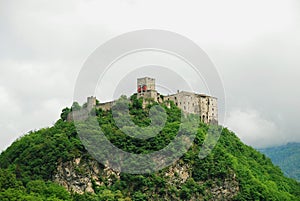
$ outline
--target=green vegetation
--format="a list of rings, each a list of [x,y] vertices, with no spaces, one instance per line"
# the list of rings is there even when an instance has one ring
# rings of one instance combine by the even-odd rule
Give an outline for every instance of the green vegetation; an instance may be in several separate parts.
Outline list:
[[[272,147],[258,150],[270,157],[272,161],[274,164],[279,166],[288,177],[293,178],[299,181],[300,181],[300,143],[289,143],[286,145],[276,147]]]
[[[237,184],[238,190],[232,200],[300,200],[300,185],[294,180],[285,177],[279,168],[274,166],[271,161],[262,154],[250,147],[245,145],[228,129],[223,129],[219,141],[211,153],[204,159],[199,159],[198,154],[209,127],[201,122],[193,145],[185,155],[181,157],[177,164],[186,165],[189,176],[184,183],[176,182],[165,175],[169,167],[155,173],[142,175],[120,174],[120,179],[116,179],[110,186],[105,183],[101,186],[93,185],[95,194],[86,193],[82,195],[67,192],[64,188],[52,182],[58,163],[69,161],[79,157],[92,159],[80,141],[73,122],[65,122],[67,115],[72,109],[65,108],[60,119],[51,127],[28,133],[13,143],[8,149],[1,153],[0,158],[0,200],[93,200],[186,200],[195,199],[210,200],[215,196],[212,191],[213,187],[220,186],[227,181]],[[126,151],[134,153],[147,153],[162,149],[177,135],[180,123],[181,111],[171,102],[170,108],[163,105],[168,116],[163,130],[156,136],[147,140],[133,138],[121,132],[115,124],[111,111],[96,110],[97,119],[109,140],[116,146]],[[129,107],[131,120],[137,125],[144,127],[148,126],[150,122],[148,115],[150,109],[155,103],[142,110],[142,102],[135,96],[131,96],[132,101]],[[105,177],[99,179],[105,182]],[[80,108],[79,104],[74,106]],[[173,175],[177,177],[178,172]]]
[[[42,180],[31,180],[25,185],[17,179],[15,174],[11,170],[5,169],[7,170],[0,169],[0,201],[12,201],[16,200],[17,201],[21,200],[28,201],[33,200],[31,201],[42,200],[52,201],[67,200],[71,200],[70,194],[62,187],[54,183],[50,182],[46,182]]]

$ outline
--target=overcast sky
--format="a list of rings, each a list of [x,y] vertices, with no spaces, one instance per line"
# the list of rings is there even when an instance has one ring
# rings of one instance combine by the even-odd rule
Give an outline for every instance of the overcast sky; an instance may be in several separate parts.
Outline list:
[[[125,0],[112,0],[108,1],[92,0],[69,0],[63,1],[47,0],[30,0],[24,1],[0,0],[0,150],[4,149],[20,136],[29,131],[52,125],[58,118],[63,107],[71,105],[76,79],[85,60],[101,44],[118,35],[131,31],[142,29],[163,29],[178,33],[194,41],[206,52],[216,66],[223,81],[226,97],[226,112],[225,125],[234,131],[247,144],[257,147],[264,147],[283,144],[290,142],[300,142],[299,123],[300,115],[300,92],[298,88],[300,83],[300,4],[298,0],[253,0],[245,1],[241,0],[181,1],[167,0],[163,1]]]

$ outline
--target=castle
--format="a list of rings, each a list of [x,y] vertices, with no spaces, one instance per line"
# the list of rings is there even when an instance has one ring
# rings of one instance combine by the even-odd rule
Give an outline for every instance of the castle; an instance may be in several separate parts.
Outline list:
[[[185,113],[199,114],[201,118],[202,122],[209,124],[218,124],[218,115],[217,98],[210,96],[202,94],[198,94],[190,92],[183,91],[179,91],[175,94],[170,95],[162,96],[156,91],[155,86],[155,78],[143,77],[145,78],[137,78],[137,96],[138,98],[142,97],[147,100],[148,99],[152,99],[160,103],[168,101],[173,101],[175,105],[181,109]],[[148,104],[145,100],[143,104]]]
[[[190,92],[183,91],[179,91],[175,94],[169,95],[164,96],[157,92],[155,86],[155,79],[147,77],[137,78],[137,98],[143,98],[143,108],[148,104],[150,100],[160,103],[168,102],[171,101],[185,113],[199,114],[202,122],[209,124],[218,124],[218,115],[217,98],[210,96],[202,94],[198,94]],[[108,102],[102,103],[97,104],[96,97],[87,97],[87,110],[89,111],[93,108],[101,109],[106,111],[111,109],[115,101]],[[67,119],[71,120],[71,117]]]

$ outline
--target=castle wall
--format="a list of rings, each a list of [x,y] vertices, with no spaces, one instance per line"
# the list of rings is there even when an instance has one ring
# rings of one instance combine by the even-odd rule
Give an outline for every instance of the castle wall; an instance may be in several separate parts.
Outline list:
[[[210,97],[210,105],[208,113],[209,115],[209,123],[218,124],[218,111],[217,98],[213,97]]]
[[[176,106],[178,106],[183,112],[187,113],[191,113],[195,114],[199,113],[199,102],[196,94],[188,92],[183,91],[176,94],[165,96],[164,99],[165,101],[170,100],[174,102]]]
[[[217,98],[209,96],[203,95],[199,95],[199,99],[200,111],[199,113],[202,121],[205,123],[211,123],[216,124],[218,121],[218,117],[217,102]]]
[[[101,103],[98,105],[96,105],[97,110],[98,109],[102,109],[103,111],[107,111],[111,109],[115,101],[110,101],[112,102]]]
[[[89,111],[86,109],[80,109],[82,110],[74,111],[70,112],[67,117],[67,121],[70,122],[76,120],[74,121],[79,121],[86,120],[88,117]]]
[[[204,123],[213,124],[217,124],[218,120],[218,116],[217,99],[214,97],[192,93],[190,92],[188,92],[182,91],[172,95],[165,96],[164,99],[166,101],[170,100],[174,102],[176,106],[177,106],[185,113],[199,114],[199,115],[201,119]]]

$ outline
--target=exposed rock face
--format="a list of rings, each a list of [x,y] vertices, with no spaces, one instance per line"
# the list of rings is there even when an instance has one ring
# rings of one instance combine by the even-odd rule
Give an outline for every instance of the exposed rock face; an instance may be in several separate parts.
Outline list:
[[[236,181],[236,177],[235,173],[231,172],[228,176],[227,178],[220,180],[216,180],[212,181],[210,187],[206,186],[205,187],[205,189],[206,193],[211,195],[211,198],[208,200],[232,200],[232,199],[239,191],[239,184],[237,180]],[[188,164],[181,163],[177,163],[171,166],[170,166],[168,170],[164,173],[165,178],[167,178],[168,182],[168,184],[175,187],[179,190],[184,183],[191,177],[191,170]],[[194,196],[189,200],[202,200],[204,199],[201,194],[198,196]],[[180,198],[174,197],[172,197],[171,200],[180,200]],[[197,183],[204,186],[205,184],[201,181]]]
[[[207,191],[212,194],[213,198],[213,199],[210,200],[231,200],[239,191],[239,184],[236,180],[235,178],[235,174],[233,174],[231,178],[227,178],[221,182],[214,182],[214,183],[210,189]]]
[[[57,171],[54,177],[54,181],[63,186],[69,191],[81,194],[86,193],[94,193],[94,186],[112,185],[115,181],[120,179],[120,173],[112,170],[99,164],[96,160],[77,158],[72,161],[58,164]],[[224,179],[219,179],[211,180],[209,185],[203,181],[196,182],[205,189],[205,194],[211,196],[204,198],[207,200],[231,200],[239,191],[239,184],[233,171]],[[164,177],[167,182],[166,189],[172,187],[180,191],[183,185],[190,179],[192,179],[191,167],[189,165],[182,162],[177,162],[165,170],[159,173],[161,177]],[[182,200],[175,194],[167,194],[162,196],[163,199],[174,200]],[[190,200],[203,200],[204,196],[200,193],[191,197]],[[159,192],[148,192],[151,194],[148,200],[156,200],[155,195]]]
[[[106,185],[111,185],[112,179],[120,179],[119,173],[112,170],[108,168],[103,168],[97,161],[93,160],[84,160],[81,158],[77,158],[72,161],[61,163],[57,166],[57,171],[54,177],[54,181],[61,185],[65,187],[68,191],[77,193],[82,194],[86,192],[89,193],[94,193],[93,185],[99,185],[97,186]],[[106,178],[106,181],[100,181],[99,178]]]
[[[173,185],[179,185],[186,182],[186,181],[190,176],[189,170],[189,166],[186,164],[181,165],[178,163],[177,163],[174,165],[169,167],[169,169],[165,174],[166,177],[168,177],[169,183]]]

